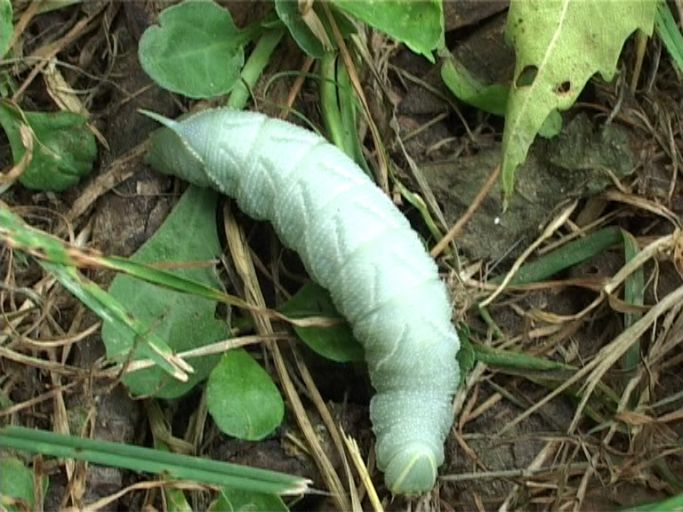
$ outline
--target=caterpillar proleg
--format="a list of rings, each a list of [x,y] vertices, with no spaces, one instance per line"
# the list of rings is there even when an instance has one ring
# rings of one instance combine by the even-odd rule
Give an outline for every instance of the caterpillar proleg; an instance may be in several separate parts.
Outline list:
[[[376,437],[377,466],[385,472],[385,481],[391,492],[409,495],[419,494],[432,489],[444,457],[443,445],[453,421],[451,402],[460,378],[456,358],[460,343],[451,321],[451,308],[446,288],[439,278],[436,265],[403,215],[350,158],[320,136],[289,123],[252,112],[218,109],[201,112],[178,123],[154,116],[167,126],[153,137],[150,162],[158,171],[179,176],[195,185],[212,187],[235,199],[240,208],[254,219],[270,221],[283,243],[297,252],[313,280],[328,289],[336,307],[348,320],[364,349],[371,380],[376,392],[370,403],[370,415]]]

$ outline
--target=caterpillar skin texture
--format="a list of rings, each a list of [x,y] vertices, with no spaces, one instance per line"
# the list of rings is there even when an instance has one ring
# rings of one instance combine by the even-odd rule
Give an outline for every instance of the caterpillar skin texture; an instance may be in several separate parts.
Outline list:
[[[348,319],[358,340],[362,343],[375,394],[370,403],[370,415],[376,437],[376,465],[385,472],[386,485],[394,493],[413,495],[429,491],[435,483],[438,468],[444,460],[443,444],[453,421],[451,402],[460,378],[456,358],[460,343],[451,321],[451,310],[447,290],[438,277],[437,268],[403,215],[348,156],[319,136],[295,125],[251,112],[218,109],[205,111],[180,122],[161,120],[168,128],[154,135],[149,162],[161,172],[176,175],[196,185],[212,187],[233,198],[244,212],[256,219],[270,221],[283,243],[298,253],[311,277],[328,290],[338,310]]]

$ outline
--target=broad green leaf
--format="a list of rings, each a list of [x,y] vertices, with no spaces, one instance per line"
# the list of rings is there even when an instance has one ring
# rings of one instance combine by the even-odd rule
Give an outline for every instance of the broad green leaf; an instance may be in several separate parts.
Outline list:
[[[229,488],[223,488],[219,493],[218,497],[208,508],[209,512],[287,512],[288,508],[279,496],[272,494],[266,494],[246,491]]]
[[[211,263],[221,252],[215,220],[216,194],[210,190],[190,187],[161,227],[130,259],[134,262],[152,264],[169,264],[169,269],[173,274],[214,287],[221,286]],[[117,275],[110,288],[110,294],[128,307],[138,320],[146,323],[150,331],[162,339],[176,352],[192,349],[227,338],[229,332],[226,323],[215,318],[216,302],[190,294],[170,290],[123,275]],[[218,356],[204,356],[189,361],[195,371],[185,383],[170,378],[156,366],[128,374],[124,380],[132,393],[138,395],[152,395],[165,398],[179,397],[205,378],[218,360]],[[130,330],[122,330],[116,324],[104,321],[102,337],[107,349],[108,357],[119,360],[126,357],[135,348],[134,359],[143,357],[137,347],[139,342]]]
[[[12,5],[10,0],[0,0],[0,59],[4,56],[9,49],[9,43],[13,33],[12,16],[13,12]]]
[[[432,51],[443,45],[444,37],[444,22],[442,4],[441,0],[334,0],[335,4],[342,10],[363,21],[369,25],[382,31],[401,42],[405,43],[413,51],[422,55],[434,62]]]
[[[24,156],[26,150],[21,140],[20,125],[27,122],[34,135],[32,160],[19,179],[22,184],[30,189],[61,191],[77,184],[80,178],[92,171],[94,161],[97,155],[97,145],[93,134],[87,127],[85,118],[81,115],[69,112],[44,113],[40,112],[24,112],[25,122],[20,112],[6,102],[0,102],[0,123],[8,136],[15,164]]]
[[[306,345],[320,355],[333,361],[340,362],[358,361],[363,359],[364,351],[362,347],[354,337],[349,325],[337,311],[333,304],[328,291],[313,282],[308,282],[279,310],[292,319],[314,316],[321,316],[339,318],[340,324],[328,327],[302,327],[294,326],[294,330]]]
[[[138,53],[140,62],[146,73],[160,86],[174,92],[193,98],[205,98],[218,96],[230,91],[239,77],[240,70],[244,62],[243,44],[248,40],[247,34],[236,27],[229,12],[212,1],[194,1],[190,0],[166,9],[159,15],[159,25],[148,27],[140,40]]]
[[[605,80],[610,80],[614,75],[618,58],[626,38],[638,28],[651,35],[657,4],[654,0],[512,0],[508,14],[506,36],[516,51],[516,66],[512,88],[508,100],[503,141],[503,156],[502,179],[505,194],[509,196],[513,191],[515,170],[525,159],[531,143],[548,116],[556,110],[566,110],[572,105],[592,75],[599,72]]]
[[[33,472],[22,463],[18,458],[12,457],[0,457],[0,510],[6,510],[10,512],[25,510],[37,510],[43,508],[34,504],[34,489]]]
[[[227,352],[210,374],[206,388],[208,410],[219,429],[229,435],[246,440],[261,440],[279,426],[284,414],[284,406],[280,393],[268,374],[246,351],[240,349]]]

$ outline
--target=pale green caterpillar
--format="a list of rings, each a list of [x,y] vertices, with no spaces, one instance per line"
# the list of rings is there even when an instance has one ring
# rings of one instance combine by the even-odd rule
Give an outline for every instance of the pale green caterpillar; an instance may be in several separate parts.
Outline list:
[[[377,466],[384,471],[386,484],[393,493],[412,495],[429,491],[435,483],[438,468],[444,460],[443,444],[453,421],[451,402],[460,378],[456,358],[460,343],[451,321],[451,309],[446,288],[439,278],[436,266],[405,218],[349,157],[319,136],[292,124],[250,112],[221,109],[206,111],[179,122],[157,118],[168,127],[153,137],[150,161],[157,170],[180,177],[196,185],[212,187],[235,199],[242,210],[253,218],[270,221],[283,243],[298,253],[311,277],[329,291],[338,310],[348,319],[358,340],[363,344],[372,383],[377,392],[369,406],[376,439]]]

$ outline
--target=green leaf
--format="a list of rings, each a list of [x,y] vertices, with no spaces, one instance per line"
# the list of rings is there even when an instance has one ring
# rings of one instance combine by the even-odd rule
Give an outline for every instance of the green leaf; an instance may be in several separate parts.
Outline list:
[[[502,179],[505,195],[513,191],[515,170],[525,159],[531,143],[548,116],[555,110],[566,110],[572,105],[592,75],[598,72],[608,81],[615,73],[618,58],[626,38],[637,29],[652,34],[657,3],[652,0],[512,0],[508,14],[506,37],[516,51],[516,65],[513,84],[508,100],[503,141],[503,156]]]
[[[441,75],[442,79],[451,92],[460,100],[481,110],[500,116],[504,116],[507,108],[507,103],[510,86],[496,83],[492,84],[486,84],[481,82],[452,54],[448,50],[440,52],[444,59],[441,69]],[[562,126],[562,117],[558,111],[554,110],[548,116],[537,133],[545,138],[552,138],[560,133]]]
[[[26,152],[20,135],[20,126],[26,122],[34,134],[33,151],[32,160],[19,179],[22,184],[30,189],[61,191],[77,184],[81,177],[92,171],[94,161],[97,155],[97,145],[93,134],[86,125],[87,119],[81,115],[69,112],[44,113],[40,112],[24,112],[25,122],[18,110],[5,102],[0,102],[0,122],[8,137],[12,151],[14,163],[18,163]]]
[[[280,394],[268,373],[245,351],[240,349],[227,352],[210,374],[206,390],[208,410],[220,430],[239,439],[252,440],[261,440],[279,426],[284,414],[284,405]]]
[[[510,285],[521,285],[540,282],[564,270],[568,269],[602,253],[612,246],[622,241],[622,231],[616,227],[607,227],[568,243],[522,266],[511,280]],[[500,275],[490,281],[492,283],[500,283],[506,275]]]
[[[643,307],[645,300],[645,293],[646,287],[644,269],[640,266],[626,278],[624,284],[624,299],[625,303],[635,306]],[[622,366],[626,371],[634,371],[641,362],[641,343],[633,343],[626,352],[623,357]],[[625,230],[622,230],[624,249],[625,262],[627,263],[636,257],[640,250],[638,243],[635,237]],[[624,329],[628,329],[638,321],[642,316],[642,312],[624,313]]]
[[[13,13],[11,1],[9,0],[0,0],[0,58],[4,57],[9,49],[9,43],[13,33],[12,17]]]
[[[441,0],[334,0],[335,4],[342,10],[365,22],[369,25],[382,31],[401,42],[405,43],[413,51],[423,55],[433,62],[432,51],[443,45],[444,35],[444,22],[442,4]]]
[[[159,15],[159,26],[152,26],[147,29],[140,40],[138,53],[140,62],[146,73],[160,86],[174,92],[193,98],[205,98],[218,96],[230,91],[239,77],[240,70],[244,62],[243,44],[248,40],[247,34],[236,27],[229,12],[212,1],[194,1],[190,0],[166,9]]]
[[[184,381],[188,379],[187,371],[193,371],[192,367],[177,357],[163,339],[154,332],[150,331],[146,323],[142,322],[137,318],[118,300],[81,274],[75,267],[68,265],[39,260],[39,264],[59,281],[61,285],[69,291],[105,322],[114,323],[117,329],[138,340],[138,354],[144,358],[148,358],[162,370],[177,379]]]
[[[138,472],[147,472],[178,480],[186,480],[268,494],[298,495],[307,491],[310,480],[282,473],[214,460],[204,457],[183,455],[166,451],[107,441],[63,435],[48,431],[18,427],[0,427],[0,448],[7,448],[56,457],[87,461],[97,464],[128,469]]]
[[[173,274],[210,286],[219,287],[219,282],[212,265],[205,265],[221,253],[215,218],[217,194],[207,189],[190,187],[161,227],[129,260],[136,262],[152,264],[196,262],[183,268],[170,269]],[[150,330],[163,339],[176,352],[196,348],[228,337],[228,327],[224,322],[215,318],[216,301],[159,287],[124,275],[117,275],[110,288],[110,294],[133,311],[137,319],[147,324]],[[128,374],[123,380],[132,393],[138,395],[152,395],[165,398],[178,397],[206,378],[218,359],[218,355],[193,358],[192,365],[195,371],[185,383],[172,379],[157,366]],[[117,324],[105,321],[102,330],[102,337],[107,349],[107,356],[113,359],[125,358],[135,348],[135,360],[144,356],[137,348],[138,341],[130,329],[120,329]]]
[[[303,50],[310,56],[314,58],[321,58],[327,51],[318,37],[314,34],[303,20],[299,11],[298,0],[275,0],[274,2],[276,11],[279,18],[283,22],[298,45]]]
[[[338,362],[361,361],[364,356],[364,349],[355,338],[349,325],[337,311],[333,304],[328,291],[314,282],[309,282],[302,287],[287,303],[280,308],[281,312],[293,319],[315,316],[321,316],[339,318],[340,324],[328,327],[302,327],[294,326],[294,330],[306,345],[320,355],[331,360]]]
[[[193,509],[187,499],[183,490],[168,486],[163,488],[164,498],[168,510],[176,512],[193,512]]]
[[[299,47],[310,56],[316,58],[322,58],[326,52],[337,48],[327,16],[315,7],[319,4],[313,3],[313,10],[309,12],[311,20],[317,22],[318,29],[325,32],[320,37],[316,36],[304,19],[299,8],[299,0],[274,0],[277,15],[287,28]],[[343,38],[356,31],[348,19],[333,9],[332,14]],[[321,39],[326,37],[329,48],[325,47]]]
[[[669,498],[663,500],[622,509],[621,512],[680,512],[683,508],[683,493],[680,493]]]
[[[288,508],[279,496],[272,494],[266,494],[246,491],[229,488],[223,488],[220,492],[218,497],[208,508],[209,512],[287,512]]]
[[[180,279],[170,273],[158,271],[154,272],[147,267],[131,263],[124,259],[101,257],[91,252],[87,254],[55,237],[28,225],[8,208],[4,207],[0,209],[0,239],[18,250],[31,254],[46,271],[50,273],[69,291],[103,320],[117,325],[117,329],[131,332],[130,336],[140,340],[139,347],[140,353],[148,357],[162,369],[178,379],[185,380],[192,367],[181,359],[177,358],[163,340],[135,317],[123,304],[78,271],[78,266],[92,265],[96,261],[96,266],[124,271],[136,271],[138,275],[156,278],[155,282],[164,283],[170,281],[169,276],[174,277],[185,286],[190,285],[211,293],[211,288]]]
[[[470,331],[468,326],[464,325],[457,329],[461,347],[457,355],[458,364],[460,369],[460,385],[464,385],[467,377],[470,373],[477,361],[475,350],[470,342]]]
[[[33,471],[26,467],[19,458],[11,457],[2,457],[0,460],[0,509],[11,512],[25,510],[32,510],[43,509],[39,505],[37,508],[34,499],[34,492]]]
[[[496,367],[513,369],[537,371],[547,371],[572,369],[572,367],[563,363],[528,354],[523,352],[499,349],[484,345],[470,345],[470,349],[473,350],[474,354],[476,360]]]
[[[444,60],[441,69],[441,75],[442,79],[451,92],[459,99],[468,104],[490,113],[501,116],[505,115],[509,87],[501,84],[485,84],[481,82],[460,62],[449,52],[444,52]]]
[[[683,33],[677,24],[669,7],[665,1],[659,1],[656,18],[656,25],[657,33],[664,44],[680,72],[683,72]]]
[[[556,136],[561,133],[563,122],[562,117],[559,111],[553,110],[548,116],[543,123],[539,129],[538,134],[542,137],[548,139],[552,138]]]

